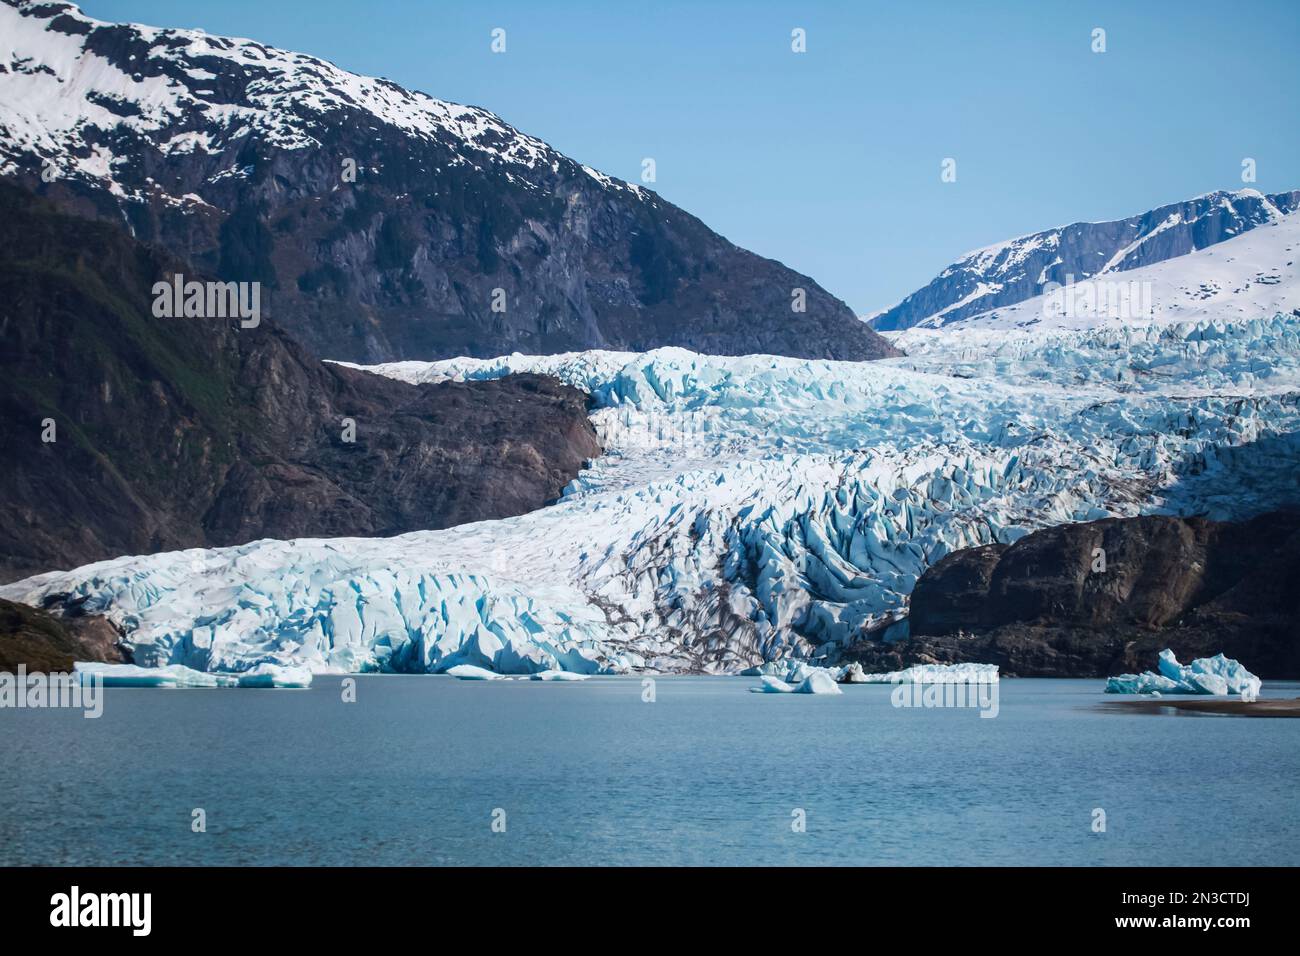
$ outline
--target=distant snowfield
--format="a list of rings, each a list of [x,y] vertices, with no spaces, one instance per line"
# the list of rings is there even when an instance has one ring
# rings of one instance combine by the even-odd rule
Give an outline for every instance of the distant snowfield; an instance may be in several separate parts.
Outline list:
[[[86,610],[106,612],[134,643],[137,663],[239,671],[264,663],[305,663],[315,670],[438,671],[466,663],[506,672],[638,670],[732,672],[766,659],[832,658],[846,642],[900,618],[918,575],[951,549],[1016,538],[1040,526],[1161,510],[1242,518],[1300,495],[1300,316],[1247,322],[1045,331],[981,329],[908,334],[909,357],[862,364],[766,357],[712,357],[676,350],[394,363],[373,370],[411,382],[540,371],[590,391],[596,403],[592,418],[608,452],[575,480],[558,504],[527,515],[386,539],[305,539],[116,559],[0,587],[0,595],[34,604],[84,597]]]
[[[1102,325],[1123,326],[1147,322],[1168,323],[1226,321],[1292,312],[1300,308],[1300,214],[1293,213],[1207,248],[1147,266],[1123,271],[1111,271],[1109,266],[1090,279],[1079,278],[1073,288],[1066,286],[1051,295],[1042,295],[965,318],[945,322],[946,313],[967,302],[953,304],[910,330],[886,337],[905,350],[918,341],[920,331],[942,329],[945,336],[961,329],[1083,329]],[[1134,300],[1120,297],[1131,289],[1146,307],[1141,314],[1130,310]]]

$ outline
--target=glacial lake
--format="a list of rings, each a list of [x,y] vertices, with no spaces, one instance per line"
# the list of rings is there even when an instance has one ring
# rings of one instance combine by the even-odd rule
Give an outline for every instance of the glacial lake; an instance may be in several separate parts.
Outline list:
[[[341,677],[318,677],[310,690],[207,690],[107,689],[102,718],[85,720],[77,710],[0,710],[5,769],[0,778],[0,864],[20,864],[643,864],[1083,864],[1241,865],[1300,864],[1300,720],[1123,714],[1104,709],[1100,680],[1004,680],[996,719],[981,718],[975,709],[895,708],[888,685],[847,686],[842,696],[751,695],[752,678],[657,677],[654,703],[643,702],[641,678],[596,678],[581,683],[465,682],[445,677],[373,675],[357,678],[355,703],[342,702]],[[1265,697],[1300,696],[1300,684],[1265,683]],[[196,807],[206,814],[206,832],[191,831]],[[1105,833],[1094,832],[1095,808],[1105,811]]]

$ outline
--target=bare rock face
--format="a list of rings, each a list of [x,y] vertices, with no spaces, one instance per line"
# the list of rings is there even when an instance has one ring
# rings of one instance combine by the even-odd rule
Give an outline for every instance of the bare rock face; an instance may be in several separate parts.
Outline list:
[[[0,672],[15,672],[21,664],[30,673],[71,672],[74,661],[128,662],[128,658],[118,646],[118,635],[105,618],[95,615],[57,617],[45,611],[0,599]]]
[[[366,363],[407,359],[677,346],[712,354],[770,354],[863,361],[899,353],[810,278],[736,246],[652,191],[590,170],[483,109],[448,103],[380,79],[357,76],[324,61],[250,41],[94,21],[69,4],[26,2],[0,8],[0,31],[12,36],[21,75],[0,71],[0,104],[38,86],[16,115],[0,114],[0,167],[82,215],[129,222],[134,234],[223,279],[262,282],[271,314],[286,331],[322,357]],[[134,79],[127,93],[95,84],[120,72]],[[41,180],[44,169],[58,171],[52,183]]]
[[[601,448],[588,418],[586,394],[549,378],[522,374],[497,381],[416,386],[317,361],[265,318],[257,328],[241,328],[238,320],[153,317],[151,284],[189,267],[130,239],[112,225],[68,217],[21,189],[0,184],[0,332],[0,578],[7,579],[125,554],[240,543],[262,537],[387,535],[521,513],[546,505]]]
[[[854,658],[888,670],[914,663],[988,662],[998,664],[1008,675],[1097,677],[1151,668],[1159,650],[1170,646],[1181,659],[1228,654],[1262,676],[1280,679],[1300,675],[1300,512],[1276,512],[1245,522],[1212,522],[1204,519],[1149,516],[1059,526],[1034,532],[1009,546],[994,545],[953,552],[925,572],[911,597],[909,638],[891,645],[867,642],[853,648]]]
[[[911,630],[916,633],[954,633],[980,619],[993,574],[1007,546],[998,543],[953,552],[941,559],[918,580],[911,598],[909,621]]]

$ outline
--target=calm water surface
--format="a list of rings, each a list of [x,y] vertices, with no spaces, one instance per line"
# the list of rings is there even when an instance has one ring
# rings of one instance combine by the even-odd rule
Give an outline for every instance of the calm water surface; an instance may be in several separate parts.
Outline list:
[[[887,686],[849,686],[840,698],[749,694],[752,678],[657,678],[655,703],[643,703],[640,679],[600,678],[581,683],[471,682],[428,676],[362,676],[355,703],[342,702],[339,677],[318,677],[310,691],[107,689],[103,718],[88,721],[75,711],[0,710],[0,864],[17,864],[1298,864],[1300,854],[1300,720],[1116,714],[1102,709],[1101,680],[1003,680],[998,718],[982,720],[975,710],[896,709]],[[1298,684],[1265,684],[1266,696],[1298,696]],[[207,833],[191,832],[192,810],[207,813]],[[1093,809],[1106,813],[1106,833],[1092,833]],[[806,813],[807,831],[792,832],[794,809]],[[494,809],[505,810],[506,832],[492,831]]]

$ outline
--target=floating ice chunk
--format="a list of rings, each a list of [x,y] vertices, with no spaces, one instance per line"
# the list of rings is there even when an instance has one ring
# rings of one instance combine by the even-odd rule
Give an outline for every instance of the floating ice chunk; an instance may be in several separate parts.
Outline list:
[[[558,670],[547,670],[531,674],[531,679],[539,681],[583,681],[588,679],[590,675]]]
[[[280,665],[268,662],[260,664],[253,668],[237,675],[238,687],[269,688],[306,688],[311,685],[313,677],[312,671],[305,665]]]
[[[791,684],[799,684],[814,672],[826,670],[799,659],[788,658],[780,660],[768,661],[760,665],[750,667],[740,672],[740,676],[772,677]],[[838,679],[839,670],[828,671],[834,678]]]
[[[1159,673],[1126,674],[1108,678],[1105,692],[1127,694],[1154,693],[1197,694],[1223,696],[1235,693],[1247,700],[1257,699],[1262,681],[1237,661],[1226,657],[1221,653],[1213,657],[1196,659],[1187,665],[1179,664],[1172,650],[1166,649],[1159,654]]]
[[[459,664],[447,669],[444,673],[462,680],[502,680],[503,676],[485,668],[468,664]]]
[[[919,684],[936,683],[960,683],[981,684],[996,683],[999,679],[999,670],[997,665],[980,663],[961,663],[957,664],[932,664],[914,665],[903,670],[883,673],[863,674],[860,682],[869,683],[915,683]]]
[[[838,695],[843,693],[833,678],[826,671],[814,671],[794,690],[794,693],[826,695]]]
[[[74,671],[84,684],[93,675],[97,675],[105,687],[214,687],[228,685],[230,681],[217,675],[198,671],[181,665],[171,665],[160,667],[145,667],[129,664],[114,664],[94,662],[75,662]]]
[[[838,681],[842,683],[868,683],[868,677],[860,663],[856,662],[852,662],[844,668],[838,677]]]
[[[775,677],[767,675],[761,676],[759,686],[749,688],[752,693],[792,693],[794,689],[791,685]]]
[[[1106,689],[1106,693],[1135,694],[1187,693],[1178,682],[1149,671],[1142,674],[1125,674],[1108,678]]]

